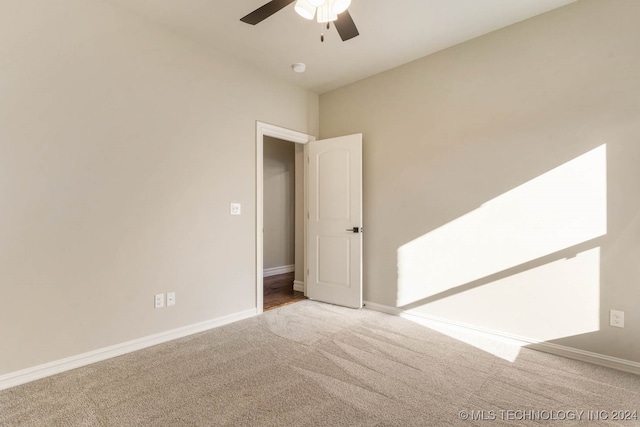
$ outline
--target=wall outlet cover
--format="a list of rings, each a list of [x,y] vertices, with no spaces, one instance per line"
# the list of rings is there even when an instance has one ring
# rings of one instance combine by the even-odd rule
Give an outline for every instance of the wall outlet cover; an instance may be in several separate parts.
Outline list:
[[[610,310],[610,326],[621,328],[624,328],[624,313],[623,311],[615,310]]]
[[[154,307],[156,308],[160,308],[164,307],[165,300],[165,296],[162,292],[162,294],[155,294],[154,299]]]

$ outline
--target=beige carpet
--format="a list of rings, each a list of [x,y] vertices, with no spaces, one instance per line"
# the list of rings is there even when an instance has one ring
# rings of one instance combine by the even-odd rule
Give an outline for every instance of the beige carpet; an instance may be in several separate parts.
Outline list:
[[[640,426],[640,420],[612,421],[614,410],[640,411],[640,376],[633,375],[524,349],[513,363],[404,319],[367,310],[351,310],[309,301],[304,301],[267,312],[261,316],[0,392],[0,426],[340,426],[480,426],[601,425]],[[485,419],[473,421],[464,416]]]

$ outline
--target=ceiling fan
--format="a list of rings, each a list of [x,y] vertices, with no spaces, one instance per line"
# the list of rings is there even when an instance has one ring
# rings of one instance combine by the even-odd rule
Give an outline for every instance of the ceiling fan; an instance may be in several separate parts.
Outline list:
[[[332,21],[343,42],[349,40],[359,35],[359,32],[352,18],[347,9],[352,0],[272,0],[240,19],[243,22],[253,25],[255,25],[279,11],[290,4],[296,2],[295,8],[296,12],[306,19],[311,20],[317,15],[317,21],[329,27]],[[321,41],[324,41],[324,35],[321,35]]]

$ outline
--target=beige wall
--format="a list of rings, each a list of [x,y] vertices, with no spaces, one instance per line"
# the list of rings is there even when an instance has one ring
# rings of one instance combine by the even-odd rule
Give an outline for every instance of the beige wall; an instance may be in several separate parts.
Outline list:
[[[411,309],[428,315],[634,361],[640,363],[640,207],[640,50],[640,2],[633,0],[584,0],[320,96],[321,138],[360,132],[364,133],[365,299],[380,304]],[[626,312],[626,328],[609,327],[609,308]]]
[[[263,171],[264,207],[264,269],[295,265],[295,208],[296,192],[295,143],[284,141],[270,137],[264,137],[263,151],[264,155]]]
[[[0,25],[0,282],[2,301],[0,313],[0,375],[171,329],[255,308],[255,120],[306,132],[315,132],[318,96],[267,76],[214,52],[177,37],[162,28],[96,0],[13,0],[1,2]],[[154,293],[176,291],[178,304],[173,308],[153,309]],[[229,216],[229,203],[242,202],[242,216]]]

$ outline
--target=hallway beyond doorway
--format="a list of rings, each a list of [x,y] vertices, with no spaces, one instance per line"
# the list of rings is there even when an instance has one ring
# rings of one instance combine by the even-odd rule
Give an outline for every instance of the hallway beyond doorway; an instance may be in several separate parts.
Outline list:
[[[263,284],[264,294],[263,301],[264,307],[264,311],[266,311],[305,299],[303,292],[293,291],[294,273],[292,272],[264,278]]]

